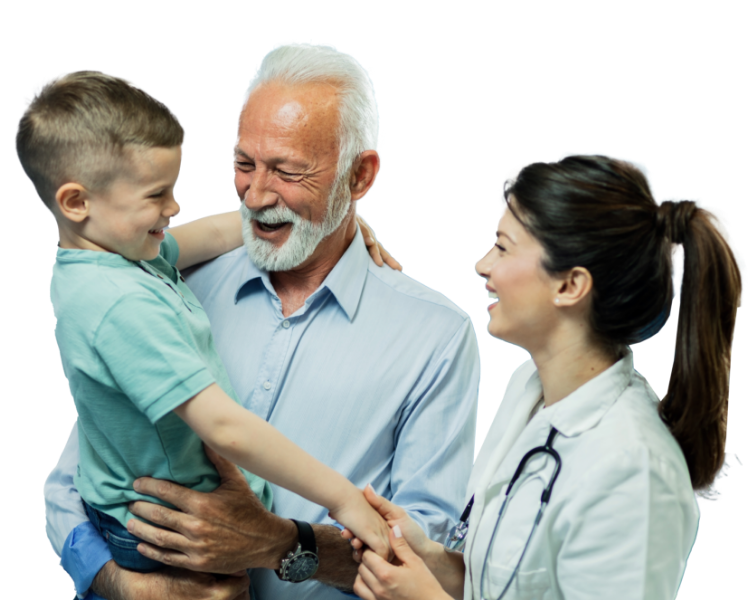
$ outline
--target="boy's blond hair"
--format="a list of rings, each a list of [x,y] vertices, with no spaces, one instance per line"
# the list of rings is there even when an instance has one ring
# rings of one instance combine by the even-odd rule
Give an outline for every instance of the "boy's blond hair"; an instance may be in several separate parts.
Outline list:
[[[93,192],[102,192],[123,170],[123,163],[129,160],[127,151],[131,146],[171,148],[183,143],[183,128],[166,106],[124,80],[93,71],[82,71],[69,74],[46,85],[31,103],[20,121],[16,140],[18,156],[26,173],[33,182],[40,197],[50,209],[54,206],[56,191],[65,183],[76,182]]]

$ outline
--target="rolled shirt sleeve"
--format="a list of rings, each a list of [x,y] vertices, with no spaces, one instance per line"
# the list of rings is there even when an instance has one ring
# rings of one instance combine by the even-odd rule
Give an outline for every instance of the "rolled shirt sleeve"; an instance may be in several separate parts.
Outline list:
[[[99,596],[89,592],[92,582],[99,571],[112,557],[107,544],[87,518],[78,492],[73,482],[79,458],[78,445],[78,430],[75,425],[57,465],[50,474],[44,486],[46,513],[46,528],[48,537],[54,550],[61,558],[61,565],[73,580],[78,596],[87,600],[101,600]]]

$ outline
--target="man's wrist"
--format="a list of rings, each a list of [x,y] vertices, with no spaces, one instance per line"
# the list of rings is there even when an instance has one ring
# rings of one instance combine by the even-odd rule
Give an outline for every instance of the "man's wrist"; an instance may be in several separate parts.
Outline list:
[[[358,565],[354,560],[350,543],[340,535],[340,531],[337,527],[329,525],[312,524],[318,549],[319,567],[313,579],[344,592],[351,592],[357,575]]]
[[[276,534],[271,542],[271,546],[269,554],[270,562],[262,566],[266,568],[275,570],[280,569],[282,560],[292,551],[296,548],[298,541],[298,531],[296,525],[290,520],[273,515],[277,522],[276,527]]]
[[[90,590],[98,596],[110,600],[128,600],[126,593],[126,586],[124,586],[121,578],[123,569],[120,569],[114,560],[110,560],[102,567],[92,582]]]

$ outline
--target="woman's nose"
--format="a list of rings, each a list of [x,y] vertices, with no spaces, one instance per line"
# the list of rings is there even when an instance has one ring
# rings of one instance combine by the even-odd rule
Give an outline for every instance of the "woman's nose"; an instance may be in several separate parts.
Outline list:
[[[477,274],[486,279],[488,279],[490,275],[490,270],[492,262],[492,258],[493,248],[489,252],[476,263],[475,268]]]

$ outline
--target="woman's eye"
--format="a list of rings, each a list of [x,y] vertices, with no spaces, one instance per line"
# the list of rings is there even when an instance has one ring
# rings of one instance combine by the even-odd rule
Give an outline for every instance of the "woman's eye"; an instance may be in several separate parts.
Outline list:
[[[503,252],[507,251],[506,250],[503,246],[499,244],[495,244],[495,246],[499,251]]]

